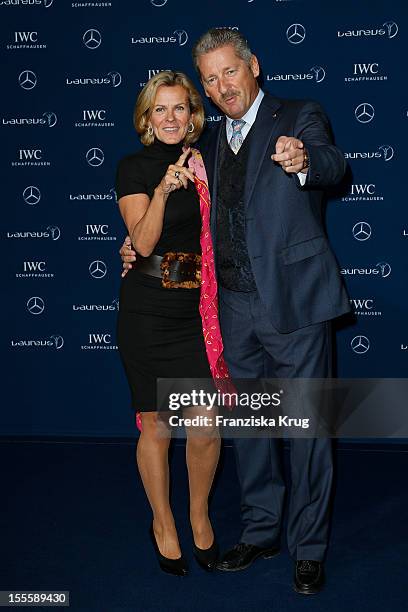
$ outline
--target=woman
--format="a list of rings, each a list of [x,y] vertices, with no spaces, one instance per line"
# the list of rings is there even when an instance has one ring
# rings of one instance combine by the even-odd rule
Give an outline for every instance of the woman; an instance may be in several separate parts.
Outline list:
[[[138,258],[122,281],[118,327],[118,345],[131,389],[133,406],[141,419],[141,433],[137,448],[137,464],[153,514],[150,534],[161,568],[173,574],[185,575],[188,569],[186,561],[181,552],[174,519],[169,502],[168,437],[156,411],[156,378],[207,378],[211,376],[228,376],[223,360],[217,315],[215,278],[210,271],[213,265],[210,232],[202,230],[200,207],[208,230],[209,225],[208,194],[200,199],[196,190],[205,190],[205,183],[198,176],[204,169],[197,151],[189,149],[189,145],[199,137],[204,123],[204,112],[200,96],[189,79],[183,73],[166,71],[157,74],[145,85],[138,98],[134,115],[134,124],[144,146],[142,150],[121,160],[118,166],[116,187],[120,210]],[[200,565],[209,571],[215,567],[218,548],[208,515],[208,498],[219,456],[220,442],[217,430],[209,428],[200,436],[187,431],[186,457],[190,491],[190,518],[194,541],[194,554]],[[203,330],[212,334],[213,345],[218,346],[216,359],[209,353],[211,368],[205,351],[210,349],[204,342]],[[200,294],[201,274],[209,290]],[[201,266],[202,245],[205,245],[205,256]],[[205,322],[211,314],[211,331]],[[185,165],[188,157],[190,168]]]

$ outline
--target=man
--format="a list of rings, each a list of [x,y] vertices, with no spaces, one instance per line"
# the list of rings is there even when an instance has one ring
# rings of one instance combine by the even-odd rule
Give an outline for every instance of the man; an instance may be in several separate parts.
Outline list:
[[[206,94],[226,115],[202,147],[212,200],[211,228],[214,244],[219,291],[219,308],[225,358],[232,376],[238,378],[326,378],[331,376],[330,320],[349,311],[349,301],[341,281],[337,264],[323,231],[322,190],[341,181],[345,171],[344,156],[331,142],[328,120],[318,104],[310,101],[278,99],[260,90],[258,84],[259,64],[241,33],[227,29],[212,29],[199,38],[193,49],[193,60]],[[290,440],[291,486],[287,535],[289,550],[295,561],[294,589],[301,594],[317,593],[323,585],[323,562],[327,547],[332,470],[331,443],[329,439],[295,439]],[[278,552],[285,487],[280,461],[278,439],[235,439],[238,474],[242,490],[241,505],[243,527],[239,544],[225,554],[217,566],[219,570],[234,571],[246,568],[258,557],[270,558]]]

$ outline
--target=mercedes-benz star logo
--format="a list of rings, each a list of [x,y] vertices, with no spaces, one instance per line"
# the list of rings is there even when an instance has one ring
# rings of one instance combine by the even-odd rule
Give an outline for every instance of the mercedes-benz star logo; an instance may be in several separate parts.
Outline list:
[[[381,275],[383,278],[387,278],[391,273],[392,269],[390,264],[386,262],[380,262],[376,264],[376,267],[380,269],[381,273]]]
[[[44,4],[45,8],[49,8],[53,3],[54,0],[44,0]]]
[[[360,241],[364,241],[370,238],[372,233],[371,226],[366,222],[359,222],[354,225],[352,230],[353,236],[356,240]]]
[[[102,37],[100,32],[97,30],[92,28],[92,29],[87,30],[83,35],[83,41],[85,45],[88,49],[95,49],[99,47],[102,41]]]
[[[151,4],[156,7],[160,7],[164,6],[167,2],[167,0],[151,0]]]
[[[319,66],[314,66],[310,68],[309,72],[314,74],[316,82],[319,83],[323,81],[325,79],[326,73],[323,67]]]
[[[305,38],[306,33],[305,27],[301,24],[296,23],[288,27],[286,32],[287,40],[292,44],[299,44],[303,42]]]
[[[353,351],[357,354],[362,354],[366,353],[369,349],[370,347],[370,343],[369,339],[365,336],[361,335],[357,335],[359,336],[356,336],[352,339],[350,344]]]
[[[106,265],[103,261],[99,260],[94,260],[96,261],[91,262],[89,266],[89,272],[92,277],[97,279],[101,279],[102,278],[106,275],[107,271],[107,267]]]
[[[367,103],[362,103],[356,107],[355,112],[355,116],[357,120],[361,123],[367,123],[371,122],[374,117],[375,113],[375,109],[371,104]]]
[[[40,201],[41,197],[41,193],[39,189],[35,186],[29,185],[31,186],[26,187],[23,192],[23,198],[26,203],[30,205],[35,205]]]
[[[393,21],[388,21],[383,24],[383,28],[384,26],[387,30],[387,33],[389,38],[394,38],[397,34],[399,29],[397,24]]]
[[[121,83],[122,82],[122,78],[120,73],[115,71],[112,71],[108,73],[108,75],[111,79],[112,85],[114,88],[118,87]]]
[[[44,300],[40,297],[36,296],[32,296],[27,302],[27,308],[31,315],[38,315],[44,312],[45,306]]]
[[[29,70],[23,70],[25,71],[21,72],[18,78],[19,85],[24,89],[26,90],[30,90],[34,88],[36,86],[37,82],[37,77],[35,73],[33,71]]]
[[[87,151],[86,155],[86,159],[89,165],[95,167],[97,167],[101,165],[104,161],[104,155],[103,151],[99,148],[92,148]]]
[[[57,117],[55,113],[53,112],[44,112],[43,115],[43,117],[47,119],[48,127],[52,128],[53,127],[57,124]]]
[[[381,145],[379,148],[380,152],[381,150],[385,161],[387,162],[391,160],[393,158],[394,154],[394,150],[392,146],[388,145]]]

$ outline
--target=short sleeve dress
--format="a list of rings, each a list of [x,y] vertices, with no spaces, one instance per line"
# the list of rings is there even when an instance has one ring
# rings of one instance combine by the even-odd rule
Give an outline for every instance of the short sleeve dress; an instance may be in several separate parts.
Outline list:
[[[132,407],[138,412],[157,411],[156,386],[157,378],[212,378],[205,349],[199,306],[200,289],[163,288],[159,278],[144,274],[133,268],[124,277],[121,284],[117,334],[118,347],[131,391]],[[163,255],[170,250],[201,254],[200,240],[201,222],[198,194],[190,180],[187,189],[182,188],[170,194],[166,204],[162,234],[152,254]],[[153,144],[132,155],[123,158],[118,165],[116,180],[117,199],[127,195],[145,192],[151,199],[155,189],[163,177],[169,164],[175,163],[182,152],[182,144],[170,145],[155,140]]]

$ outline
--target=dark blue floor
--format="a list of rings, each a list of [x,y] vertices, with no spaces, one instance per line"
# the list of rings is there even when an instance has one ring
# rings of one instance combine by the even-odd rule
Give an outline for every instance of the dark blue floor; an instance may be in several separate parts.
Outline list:
[[[147,534],[150,514],[134,464],[134,443],[85,441],[31,442],[1,441],[0,458],[2,469],[1,555],[0,590],[69,590],[71,594],[71,610],[93,612],[140,611],[274,611],[374,612],[386,609],[393,612],[405,612],[408,608],[406,592],[408,583],[408,452],[398,448],[369,450],[356,447],[338,449],[336,455],[336,487],[331,544],[326,566],[327,582],[325,590],[317,596],[306,597],[295,594],[291,587],[293,569],[284,540],[282,553],[273,559],[259,561],[245,571],[229,574],[220,573],[206,574],[194,564],[191,553],[191,536],[187,524],[187,493],[183,446],[177,446],[172,454],[173,505],[183,548],[191,563],[191,574],[185,578],[170,577],[159,571]],[[223,549],[235,542],[239,534],[239,499],[232,448],[225,450],[212,501],[213,524]]]

